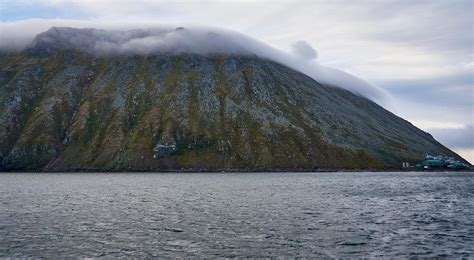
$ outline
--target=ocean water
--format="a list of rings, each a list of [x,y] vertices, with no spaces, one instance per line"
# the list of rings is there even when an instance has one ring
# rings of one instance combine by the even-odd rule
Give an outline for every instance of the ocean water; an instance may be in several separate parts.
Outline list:
[[[172,257],[269,257],[273,256],[334,257],[435,257],[474,257],[474,173],[347,173],[142,173],[106,174],[100,173],[50,174],[46,173],[0,174],[0,257],[153,257],[157,256]]]

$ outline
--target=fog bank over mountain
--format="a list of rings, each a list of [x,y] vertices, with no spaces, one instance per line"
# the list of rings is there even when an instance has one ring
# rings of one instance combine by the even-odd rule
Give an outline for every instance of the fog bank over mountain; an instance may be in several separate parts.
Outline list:
[[[240,55],[254,55],[277,62],[304,73],[319,82],[327,85],[341,87],[377,102],[385,107],[390,106],[388,94],[382,89],[352,75],[339,70],[320,65],[317,61],[318,53],[306,41],[297,41],[292,46],[291,52],[286,52],[273,47],[263,42],[238,32],[212,27],[181,27],[161,26],[145,29],[113,30],[94,29],[90,28],[84,29],[79,29],[67,27],[54,27],[38,35],[32,40],[24,34],[20,36],[12,33],[4,35],[6,39],[0,46],[4,50],[20,50],[24,48],[33,48],[41,46],[48,46],[48,48],[76,49],[96,55],[136,54],[143,55],[162,52],[181,53],[191,53],[203,55],[219,54]]]

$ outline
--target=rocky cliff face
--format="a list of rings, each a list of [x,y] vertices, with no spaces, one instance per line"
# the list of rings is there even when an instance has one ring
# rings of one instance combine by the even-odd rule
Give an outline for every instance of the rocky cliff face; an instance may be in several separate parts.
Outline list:
[[[402,161],[415,162],[425,153],[459,157],[427,134],[371,101],[340,88],[324,86],[305,75],[279,64],[250,55],[203,55],[162,53],[146,55],[118,55],[98,56],[78,50],[68,50],[61,48],[44,48],[44,43],[19,53],[1,54],[0,62],[0,170],[45,170],[52,171],[75,170],[125,171],[136,170],[189,170],[251,169],[255,170],[335,168],[372,168],[399,167]]]

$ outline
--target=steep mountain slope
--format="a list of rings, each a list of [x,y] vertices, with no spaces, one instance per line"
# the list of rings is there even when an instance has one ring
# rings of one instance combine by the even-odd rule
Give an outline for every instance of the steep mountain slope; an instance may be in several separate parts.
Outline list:
[[[0,169],[5,170],[93,170],[110,171],[183,169],[202,170],[241,169],[258,169],[371,168],[399,167],[402,161],[416,162],[424,153],[460,157],[436,141],[429,135],[371,101],[340,88],[324,86],[303,74],[282,65],[250,55],[202,55],[161,53],[145,55],[116,55],[98,56],[78,50],[70,50],[38,44],[20,53],[2,54],[0,59]]]

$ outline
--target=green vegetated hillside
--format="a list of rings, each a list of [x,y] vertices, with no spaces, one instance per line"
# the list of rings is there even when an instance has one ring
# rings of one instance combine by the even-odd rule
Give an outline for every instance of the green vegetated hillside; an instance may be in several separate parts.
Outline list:
[[[220,170],[224,169],[247,170],[373,169],[399,167],[402,161],[415,162],[425,153],[459,157],[427,134],[373,102],[341,88],[324,86],[303,74],[282,65],[255,56],[171,54],[98,56],[79,51],[60,49],[55,50],[31,49],[18,53],[2,54],[0,60],[0,170],[34,170],[57,171],[81,170],[117,171],[194,170]]]

